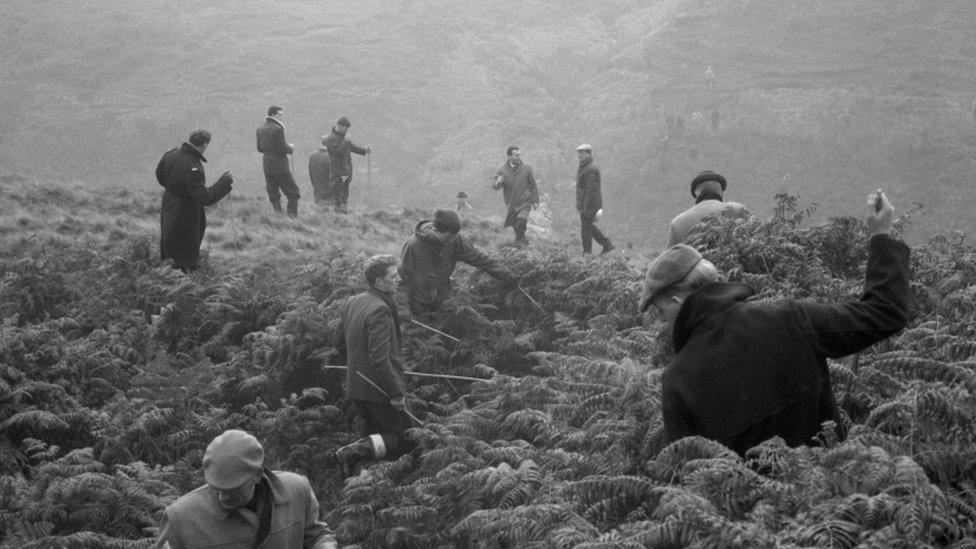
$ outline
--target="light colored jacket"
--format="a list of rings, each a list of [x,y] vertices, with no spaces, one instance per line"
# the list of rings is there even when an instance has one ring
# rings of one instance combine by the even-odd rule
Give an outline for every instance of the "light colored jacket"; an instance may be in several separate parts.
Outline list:
[[[667,246],[669,248],[674,245],[685,241],[694,227],[708,217],[719,215],[734,218],[748,219],[751,215],[744,205],[734,202],[726,202],[719,200],[708,199],[698,203],[677,216],[671,221]]]
[[[258,516],[248,509],[226,510],[220,505],[215,491],[205,484],[180,498],[165,509],[156,548],[183,549],[252,549],[258,528]],[[267,471],[264,477],[269,481],[273,503],[271,530],[261,549],[332,549],[336,547],[335,539],[327,524],[320,520],[318,502],[306,477],[291,472]]]

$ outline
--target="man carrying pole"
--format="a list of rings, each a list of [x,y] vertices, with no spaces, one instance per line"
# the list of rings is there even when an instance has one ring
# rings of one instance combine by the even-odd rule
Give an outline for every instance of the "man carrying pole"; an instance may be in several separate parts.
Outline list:
[[[402,365],[401,332],[393,294],[400,279],[396,258],[388,255],[376,255],[366,261],[364,272],[368,287],[366,291],[349,299],[344,308],[333,341],[340,358],[346,358],[346,393],[366,423],[366,436],[337,450],[335,456],[346,477],[353,475],[359,462],[374,459],[394,459],[413,450],[416,444],[403,435],[407,429],[418,425],[405,404],[406,384]]]

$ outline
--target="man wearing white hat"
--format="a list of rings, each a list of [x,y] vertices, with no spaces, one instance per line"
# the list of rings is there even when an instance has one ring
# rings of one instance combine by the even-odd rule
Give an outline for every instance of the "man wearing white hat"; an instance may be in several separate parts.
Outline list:
[[[306,477],[294,473],[270,470],[264,466],[264,450],[256,438],[242,430],[228,430],[214,439],[207,448],[203,460],[203,467],[206,484],[179,498],[165,510],[156,547],[174,549],[212,548],[229,549],[337,549],[336,541],[327,524],[320,520],[317,500]]]
[[[592,241],[596,240],[602,247],[601,255],[608,253],[615,248],[611,242],[595,224],[598,220],[598,214],[602,213],[602,198],[600,169],[593,163],[591,145],[583,143],[576,149],[579,161],[576,190],[576,204],[581,222],[581,234],[583,254],[590,254],[592,250]]]

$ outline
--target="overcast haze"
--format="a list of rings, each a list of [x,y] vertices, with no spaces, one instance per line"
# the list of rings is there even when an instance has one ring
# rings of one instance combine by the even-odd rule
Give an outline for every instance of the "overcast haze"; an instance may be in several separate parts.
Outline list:
[[[45,180],[80,180],[106,190],[120,186],[155,191],[152,169],[164,150],[179,145],[194,127],[210,128],[215,137],[207,153],[211,175],[232,170],[237,192],[260,197],[264,186],[253,134],[271,103],[286,108],[286,137],[296,145],[295,177],[310,199],[306,160],[339,115],[350,117],[354,142],[373,146],[371,206],[443,206],[461,189],[482,212],[502,211],[501,198],[489,189],[490,175],[503,160],[507,145],[521,145],[525,161],[534,165],[553,204],[558,231],[576,230],[572,191],[577,143],[590,142],[603,173],[608,232],[641,247],[662,247],[668,220],[691,202],[687,183],[699,170],[712,169],[729,177],[728,198],[744,203],[763,218],[772,214],[773,194],[784,191],[821,204],[820,215],[859,215],[864,195],[877,185],[887,189],[901,212],[918,202],[923,208],[909,235],[915,241],[935,231],[974,229],[972,173],[976,133],[972,108],[976,93],[976,3],[966,0],[884,0],[807,2],[799,0],[467,2],[355,2],[220,0],[211,2],[90,0],[83,2],[7,0],[0,26],[0,97],[8,128],[0,137],[0,171]],[[359,158],[351,200],[354,206],[366,201],[366,161]],[[668,138],[668,116],[685,119],[684,131]],[[704,70],[714,66],[715,89],[706,89]]]

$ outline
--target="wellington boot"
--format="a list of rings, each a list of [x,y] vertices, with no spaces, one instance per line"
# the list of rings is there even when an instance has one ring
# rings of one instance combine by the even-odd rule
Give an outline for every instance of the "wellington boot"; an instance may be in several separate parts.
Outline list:
[[[354,475],[357,467],[361,462],[372,459],[374,455],[373,445],[368,437],[342,447],[336,450],[335,455],[336,460],[342,469],[343,478],[347,478]]]

